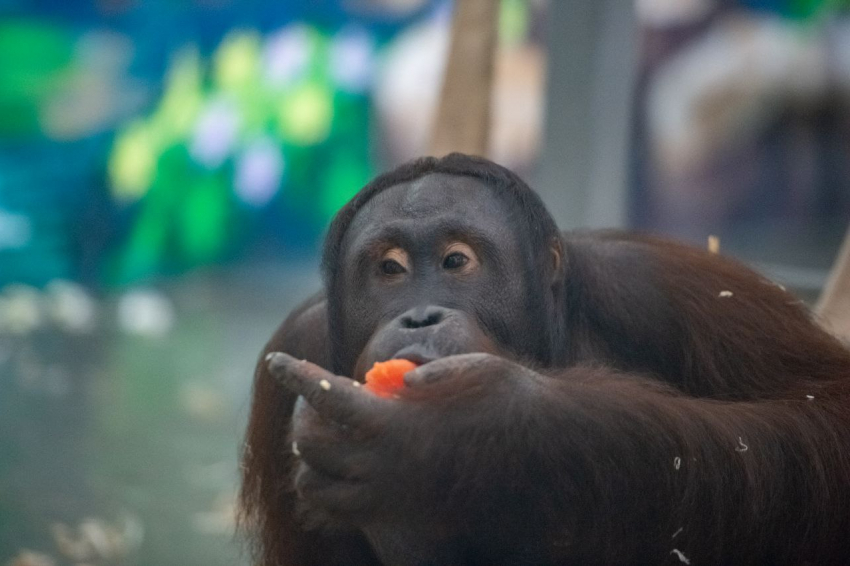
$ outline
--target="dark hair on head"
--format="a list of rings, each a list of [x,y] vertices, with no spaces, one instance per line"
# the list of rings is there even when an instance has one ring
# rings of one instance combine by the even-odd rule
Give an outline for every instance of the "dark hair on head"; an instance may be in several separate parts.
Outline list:
[[[424,157],[403,164],[395,169],[380,175],[363,187],[337,214],[331,224],[325,241],[322,266],[326,285],[330,285],[333,272],[339,261],[344,235],[357,213],[362,208],[377,194],[396,185],[412,181],[429,174],[439,173],[480,179],[499,195],[503,195],[513,201],[518,217],[522,218],[532,241],[541,243],[558,235],[557,226],[537,194],[514,172],[485,158],[458,153],[452,153],[442,158]]]

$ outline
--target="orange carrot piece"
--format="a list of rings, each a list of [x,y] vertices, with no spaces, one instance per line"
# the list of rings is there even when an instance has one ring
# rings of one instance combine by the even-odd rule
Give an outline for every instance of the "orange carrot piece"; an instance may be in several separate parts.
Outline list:
[[[416,368],[417,364],[405,359],[392,359],[384,362],[376,362],[370,370],[365,375],[366,388],[375,394],[384,397],[391,397],[404,387],[404,383],[403,378],[406,373]]]

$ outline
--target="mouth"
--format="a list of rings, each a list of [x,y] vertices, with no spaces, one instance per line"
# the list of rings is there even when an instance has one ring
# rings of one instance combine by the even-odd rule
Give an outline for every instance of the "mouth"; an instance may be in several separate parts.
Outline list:
[[[418,365],[422,365],[435,360],[441,357],[435,353],[432,349],[424,345],[418,344],[403,348],[395,353],[390,359],[406,359]]]

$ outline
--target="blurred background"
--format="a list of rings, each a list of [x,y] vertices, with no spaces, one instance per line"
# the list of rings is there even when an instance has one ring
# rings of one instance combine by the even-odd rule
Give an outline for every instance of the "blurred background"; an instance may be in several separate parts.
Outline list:
[[[426,151],[447,52],[452,2],[440,0],[0,0],[0,566],[228,565],[249,563],[233,532],[239,451],[256,355],[289,309],[319,287],[317,251],[324,230],[335,211],[375,174]],[[703,246],[709,234],[720,236],[724,252],[738,257],[811,300],[821,288],[850,219],[850,16],[850,0],[493,0],[499,2],[499,45],[495,66],[490,157],[520,172],[538,189],[563,227],[612,226],[659,232]]]

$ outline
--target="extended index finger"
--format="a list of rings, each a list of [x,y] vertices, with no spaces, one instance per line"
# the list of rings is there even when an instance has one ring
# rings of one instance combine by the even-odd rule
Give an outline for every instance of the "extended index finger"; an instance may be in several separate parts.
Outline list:
[[[298,360],[284,353],[274,352],[266,357],[270,373],[283,385],[293,392],[302,396],[319,414],[338,423],[355,425],[362,422],[378,408],[375,396],[356,386],[354,380],[336,375],[306,360]]]

